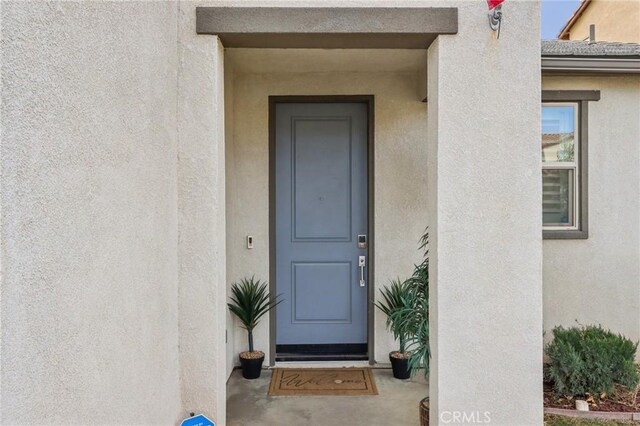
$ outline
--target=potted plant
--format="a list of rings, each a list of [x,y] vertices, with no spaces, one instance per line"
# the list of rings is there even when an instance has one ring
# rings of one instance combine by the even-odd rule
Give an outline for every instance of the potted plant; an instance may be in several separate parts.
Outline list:
[[[261,351],[254,351],[253,335],[253,331],[262,317],[280,302],[275,298],[271,298],[268,291],[268,283],[252,278],[242,278],[239,282],[233,283],[231,289],[231,300],[228,304],[229,310],[242,322],[242,327],[246,329],[248,334],[248,342],[249,350],[239,354],[243,377],[247,379],[256,379],[260,376],[265,354]]]
[[[393,280],[388,287],[381,289],[382,300],[374,304],[387,316],[386,327],[393,335],[395,340],[399,341],[399,350],[393,351],[389,353],[389,358],[392,366],[393,376],[398,379],[408,379],[411,375],[411,371],[409,365],[410,352],[406,351],[407,330],[402,327],[404,324],[400,317],[393,314],[398,310],[408,307],[409,297],[409,283],[398,280]]]
[[[418,369],[423,368],[424,375],[428,378],[430,357],[429,334],[429,268],[428,245],[428,234],[426,230],[420,239],[419,249],[423,251],[423,261],[414,267],[414,271],[411,277],[405,282],[408,288],[405,298],[405,305],[391,313],[392,321],[398,321],[400,327],[407,332],[406,350],[410,352],[409,367],[413,375]],[[420,401],[420,411],[421,425],[428,425],[429,407],[429,398],[427,397]]]

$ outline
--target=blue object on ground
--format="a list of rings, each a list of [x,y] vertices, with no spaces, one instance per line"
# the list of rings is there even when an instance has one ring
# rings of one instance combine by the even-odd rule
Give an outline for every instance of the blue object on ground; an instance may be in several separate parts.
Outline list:
[[[181,426],[216,426],[214,422],[202,414],[198,414],[198,415],[193,416],[186,419],[182,421]]]

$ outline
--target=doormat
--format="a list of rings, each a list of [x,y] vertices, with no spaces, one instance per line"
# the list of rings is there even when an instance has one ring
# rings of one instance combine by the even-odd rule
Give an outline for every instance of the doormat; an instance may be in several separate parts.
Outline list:
[[[371,368],[277,368],[273,370],[269,391],[269,396],[294,396],[317,395],[376,395],[378,394]]]

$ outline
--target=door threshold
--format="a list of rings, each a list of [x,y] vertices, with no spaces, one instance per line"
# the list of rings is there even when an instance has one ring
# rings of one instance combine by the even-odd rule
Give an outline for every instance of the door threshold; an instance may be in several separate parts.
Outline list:
[[[370,365],[369,361],[350,361],[347,360],[343,361],[276,361],[274,366],[269,368],[366,368],[381,368],[376,365]]]
[[[338,344],[276,344],[276,361],[326,361],[357,360],[368,360],[368,345],[365,343],[342,343]]]
[[[276,362],[296,362],[319,361],[368,361],[368,356],[366,353],[362,354],[311,354],[289,353],[278,353],[276,356]]]

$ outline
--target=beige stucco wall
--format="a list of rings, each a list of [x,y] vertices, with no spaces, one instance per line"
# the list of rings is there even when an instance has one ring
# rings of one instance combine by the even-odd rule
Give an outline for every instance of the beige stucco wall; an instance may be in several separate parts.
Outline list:
[[[225,192],[226,196],[225,203],[225,214],[227,219],[225,233],[225,242],[228,247],[228,242],[233,238],[235,229],[232,225],[234,218],[234,213],[235,204],[228,201],[230,194],[234,194],[238,191],[235,186],[235,181],[229,178],[234,172],[236,168],[235,162],[234,151],[231,147],[234,139],[235,125],[234,113],[235,85],[235,68],[232,62],[225,59],[224,66],[225,128],[225,170],[226,174],[225,181]],[[235,336],[236,332],[242,333],[235,324],[235,319],[228,309],[226,309],[225,332],[226,360],[225,373],[227,377],[232,373],[234,365],[239,363],[237,358],[238,352],[235,351]],[[231,287],[225,275],[225,288]],[[230,256],[227,256],[227,266],[229,263]],[[224,249],[228,254],[228,249]]]
[[[268,219],[268,95],[283,95],[374,94],[375,100],[375,285],[378,289],[392,278],[410,276],[414,264],[420,260],[416,242],[427,224],[425,187],[426,139],[426,104],[421,102],[419,79],[426,64],[426,51],[264,50],[227,50],[227,64],[233,63],[233,129],[227,140],[227,261],[228,283],[251,274],[267,281],[269,260]],[[375,312],[375,357],[377,362],[388,363],[388,352],[394,348],[393,340],[385,330],[384,316]],[[255,345],[267,353],[269,348],[269,319],[265,317],[255,333]],[[235,331],[234,355],[246,348],[246,332],[230,323],[230,334]],[[246,249],[246,235],[254,236],[254,249]]]
[[[542,267],[540,153],[539,145],[527,142],[540,140],[540,20],[539,2],[507,2],[503,6],[505,17],[499,39],[488,29],[484,2],[459,2],[459,33],[454,36],[440,36],[428,50],[429,135],[428,139],[427,190],[431,234],[430,307],[430,341],[433,349],[430,380],[431,423],[437,424],[451,423],[452,412],[477,414],[475,418],[485,420],[485,412],[493,425],[542,425]]]
[[[224,67],[223,48],[216,36],[195,34],[195,6],[206,5],[206,2],[179,2],[178,7],[178,80],[178,153],[176,159],[178,170],[178,251],[179,291],[178,296],[179,324],[181,415],[185,417],[191,412],[203,412],[219,424],[224,424],[226,405],[225,345],[226,309],[225,195],[224,96]]]
[[[572,26],[569,35],[569,39],[574,40],[584,40],[589,38],[589,26],[594,23],[596,27],[596,40],[601,41],[629,42],[640,43],[640,1],[636,0],[592,0]]]
[[[2,180],[2,250],[1,423],[9,425],[58,424],[168,424],[178,421],[180,410],[178,358],[177,199],[176,75],[177,65],[176,3],[84,3],[2,2],[2,141],[1,152]]]
[[[589,238],[585,240],[544,240],[544,327],[547,332],[557,325],[600,324],[636,341],[640,340],[640,76],[590,77],[559,77],[543,76],[543,89],[568,90],[601,90],[600,101],[589,103],[589,173]]]
[[[216,37],[195,34],[195,6],[205,2],[42,3],[2,2],[2,339],[2,424],[173,424],[193,411],[204,412],[224,425],[226,390],[224,335],[226,324],[224,170],[223,52]]]

